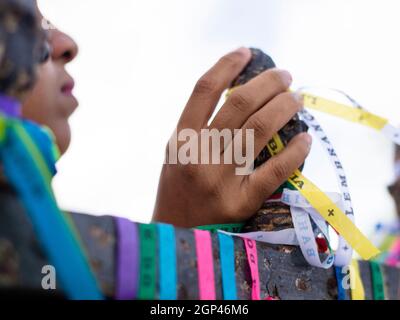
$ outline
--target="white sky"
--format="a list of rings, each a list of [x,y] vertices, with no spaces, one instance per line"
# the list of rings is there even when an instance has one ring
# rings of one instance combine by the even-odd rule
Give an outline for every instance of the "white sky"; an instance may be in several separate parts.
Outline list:
[[[80,108],[72,118],[73,142],[69,151],[59,163],[59,173],[55,180],[54,185],[59,202],[64,208],[95,214],[113,214],[127,217],[138,222],[149,222],[152,213],[164,148],[195,82],[222,54],[242,45],[259,47],[272,56],[279,67],[290,70],[295,80],[294,88],[307,85],[344,90],[373,112],[389,118],[396,125],[400,123],[398,77],[400,73],[398,33],[400,21],[397,16],[400,5],[397,0],[264,0],[193,0],[145,1],[123,0],[39,0],[43,12],[60,28],[71,34],[79,44],[81,50],[78,59],[68,68],[77,81],[76,93],[80,100]],[[394,206],[385,188],[393,177],[392,146],[380,133],[324,115],[315,113],[334,144],[347,172],[358,224],[364,232],[370,233],[375,222],[391,220],[394,214]],[[326,157],[316,142],[305,171],[306,175],[325,191],[338,191],[333,172]]]

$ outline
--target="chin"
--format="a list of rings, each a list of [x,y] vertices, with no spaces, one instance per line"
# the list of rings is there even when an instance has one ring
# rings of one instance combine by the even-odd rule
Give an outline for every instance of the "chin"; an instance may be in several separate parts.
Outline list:
[[[69,125],[67,121],[64,121],[66,122],[62,125],[57,126],[56,130],[54,130],[54,132],[56,139],[57,144],[60,151],[61,155],[65,154],[69,147],[71,142],[71,130]]]

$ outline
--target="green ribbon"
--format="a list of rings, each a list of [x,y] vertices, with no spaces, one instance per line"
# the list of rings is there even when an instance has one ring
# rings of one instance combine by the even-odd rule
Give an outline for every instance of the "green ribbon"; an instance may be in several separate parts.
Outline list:
[[[157,225],[151,225],[139,224],[140,246],[140,272],[139,283],[138,298],[144,300],[154,300],[156,297],[156,271],[157,229]]]
[[[222,224],[208,225],[196,227],[195,229],[203,230],[212,232],[216,232],[219,230],[232,233],[240,233],[242,230],[245,224],[243,223],[236,223],[232,224]]]
[[[374,300],[385,300],[384,287],[384,282],[380,264],[374,261],[370,261],[370,266],[372,282],[373,292],[373,296]]]
[[[39,136],[40,128],[15,119],[5,118],[0,115],[0,162],[2,163],[7,180],[15,189],[21,202],[24,206],[27,214],[34,228],[39,241],[51,263],[55,268],[60,279],[63,290],[69,298],[78,300],[87,299],[102,299],[103,297],[94,275],[90,267],[88,258],[84,251],[84,248],[75,229],[68,216],[58,208],[51,186],[52,172],[44,155],[49,145],[45,144],[41,150],[34,137],[39,138],[39,145],[43,136]]]

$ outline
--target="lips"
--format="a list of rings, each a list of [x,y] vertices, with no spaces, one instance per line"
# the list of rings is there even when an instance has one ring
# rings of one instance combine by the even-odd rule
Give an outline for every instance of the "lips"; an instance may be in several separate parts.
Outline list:
[[[75,82],[72,78],[68,76],[64,83],[61,87],[60,92],[61,90],[61,95],[60,104],[65,113],[65,115],[69,117],[75,111],[78,106],[78,102],[73,93],[73,90],[75,86]]]
[[[73,90],[75,86],[75,84],[73,80],[69,81],[61,87],[61,93],[67,96],[73,96]]]

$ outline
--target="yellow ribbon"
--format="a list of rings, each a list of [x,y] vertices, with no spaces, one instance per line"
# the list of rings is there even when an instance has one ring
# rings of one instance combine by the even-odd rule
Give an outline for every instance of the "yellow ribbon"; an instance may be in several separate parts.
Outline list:
[[[387,119],[381,117],[373,114],[363,109],[353,107],[320,97],[306,93],[301,93],[304,100],[304,106],[313,109],[353,122],[361,124],[367,126],[371,127],[377,130],[381,130],[389,123]]]
[[[364,260],[369,260],[378,255],[380,252],[361,232],[339,207],[323,192],[313,183],[309,180],[298,170],[296,170],[287,181],[296,188],[320,214],[359,254]],[[268,142],[267,147],[271,154],[272,155],[276,155],[284,149],[283,143],[278,134],[275,134],[272,139]]]
[[[363,259],[369,260],[381,253],[361,232],[342,210],[335,205],[328,196],[309,180],[297,169],[288,180],[308,201],[335,230],[344,238]],[[387,120],[381,118],[361,109],[357,109],[318,97],[303,93],[304,105],[339,116],[344,117],[349,120],[362,123],[377,129],[381,129],[387,124]],[[278,134],[275,134],[272,139],[268,142],[267,147],[272,155],[276,155],[285,148]],[[227,91],[226,98],[230,96],[237,87],[233,87]]]
[[[357,260],[352,260],[350,271],[351,294],[352,300],[365,300],[365,293],[362,281],[360,275],[359,267],[358,262]]]

